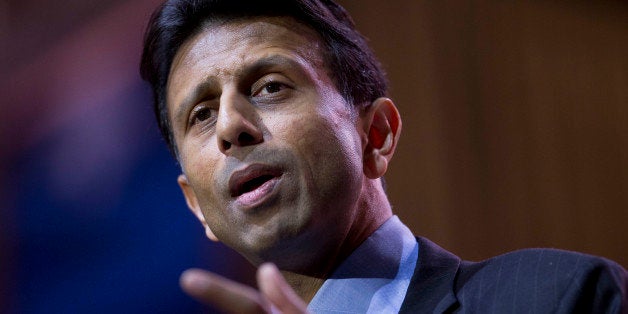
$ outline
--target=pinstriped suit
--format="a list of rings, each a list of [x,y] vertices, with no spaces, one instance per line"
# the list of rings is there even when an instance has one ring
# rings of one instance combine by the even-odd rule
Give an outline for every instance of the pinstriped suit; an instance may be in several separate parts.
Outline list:
[[[572,252],[550,249],[530,249],[512,252],[478,263],[464,261],[424,238],[419,238],[419,259],[405,299],[400,312],[405,313],[628,313],[628,272],[616,263],[603,258]]]

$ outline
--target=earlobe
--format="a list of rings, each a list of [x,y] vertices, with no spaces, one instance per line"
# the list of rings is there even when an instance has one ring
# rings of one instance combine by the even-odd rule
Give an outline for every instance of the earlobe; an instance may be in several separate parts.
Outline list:
[[[384,175],[387,170],[387,166],[393,156],[401,131],[401,119],[399,113],[391,99],[382,97],[375,100],[366,110],[362,119],[365,124],[366,138],[366,142],[363,159],[364,163],[364,173],[368,178],[375,179]]]
[[[210,240],[218,242],[218,239],[213,233],[209,227],[202,212],[198,203],[198,200],[192,187],[189,183],[187,178],[183,173],[178,177],[177,181],[184,195],[188,207],[201,223],[205,230],[206,235]]]

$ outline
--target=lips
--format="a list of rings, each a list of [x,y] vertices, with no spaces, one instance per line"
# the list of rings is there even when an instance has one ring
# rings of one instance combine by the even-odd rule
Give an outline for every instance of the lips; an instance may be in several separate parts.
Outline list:
[[[264,201],[270,195],[281,178],[282,170],[268,166],[255,164],[245,167],[244,169],[234,172],[231,176],[229,182],[229,192],[231,196],[236,199],[236,202],[243,206],[253,206]]]

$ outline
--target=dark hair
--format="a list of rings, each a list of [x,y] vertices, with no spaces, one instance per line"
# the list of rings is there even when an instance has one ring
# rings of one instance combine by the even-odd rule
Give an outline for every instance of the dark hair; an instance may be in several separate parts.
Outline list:
[[[331,0],[184,0],[167,0],[152,15],[145,34],[140,70],[143,79],[151,84],[154,96],[154,109],[161,132],[173,154],[177,157],[177,151],[168,117],[166,101],[166,88],[171,64],[177,51],[186,40],[200,31],[208,21],[226,21],[264,16],[273,17],[291,17],[315,31],[319,36],[325,49],[323,59],[331,78],[339,92],[348,103],[358,106],[369,104],[375,99],[386,95],[387,84],[384,72],[365,39],[355,28],[353,21],[345,9]]]

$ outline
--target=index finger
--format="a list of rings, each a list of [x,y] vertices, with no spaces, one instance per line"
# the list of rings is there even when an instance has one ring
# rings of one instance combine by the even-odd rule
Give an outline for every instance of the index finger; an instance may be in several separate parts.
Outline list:
[[[227,312],[248,313],[270,313],[270,307],[267,302],[257,290],[247,286],[228,279],[213,273],[198,269],[189,269],[182,273],[180,280],[180,285],[184,291],[202,303],[210,305]]]

